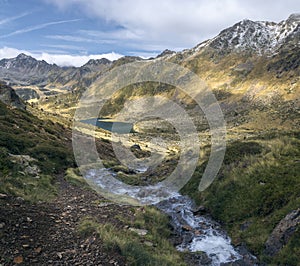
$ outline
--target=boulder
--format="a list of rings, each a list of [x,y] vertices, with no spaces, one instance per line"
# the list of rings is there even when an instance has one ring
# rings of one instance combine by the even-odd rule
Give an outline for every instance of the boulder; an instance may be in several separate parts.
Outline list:
[[[288,214],[280,221],[271,234],[268,239],[265,245],[265,254],[268,256],[273,256],[277,254],[281,249],[284,245],[286,245],[300,223],[300,208],[296,209],[298,210],[294,210]]]

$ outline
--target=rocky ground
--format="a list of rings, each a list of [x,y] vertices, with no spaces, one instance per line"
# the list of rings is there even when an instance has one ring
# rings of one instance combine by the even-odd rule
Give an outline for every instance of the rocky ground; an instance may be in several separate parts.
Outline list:
[[[84,189],[71,185],[61,178],[59,180],[59,196],[53,201],[49,203],[39,203],[32,205],[19,198],[12,197],[2,194],[0,198],[0,265],[4,266],[21,264],[19,265],[126,265],[124,257],[114,251],[106,252],[100,239],[95,236],[90,236],[86,237],[78,233],[77,227],[79,222],[83,217],[90,216],[95,217],[100,223],[109,221],[117,226],[122,226],[121,222],[113,217],[117,215],[130,215],[129,208],[122,206],[101,203],[104,199],[89,189]]]

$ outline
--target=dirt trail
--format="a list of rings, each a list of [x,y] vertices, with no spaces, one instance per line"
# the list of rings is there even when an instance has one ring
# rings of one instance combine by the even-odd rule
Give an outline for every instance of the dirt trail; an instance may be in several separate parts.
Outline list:
[[[91,190],[79,188],[68,183],[62,178],[59,178],[59,195],[55,200],[49,203],[40,203],[32,205],[19,198],[7,196],[0,199],[0,266],[17,265],[108,265],[126,265],[124,258],[116,252],[105,250],[99,237],[92,236],[86,237],[78,235],[76,228],[80,219],[87,216],[91,216],[95,218],[101,223],[111,222],[117,227],[121,227],[124,225],[116,218],[116,215],[128,216],[132,215],[129,207],[115,205],[113,204],[98,204],[94,201],[105,200]]]

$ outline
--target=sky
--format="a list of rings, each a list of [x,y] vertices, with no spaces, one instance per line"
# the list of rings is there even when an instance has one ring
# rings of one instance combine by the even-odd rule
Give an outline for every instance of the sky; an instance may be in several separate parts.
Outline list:
[[[215,36],[222,30],[243,19],[264,20],[278,22],[287,18],[291,14],[300,12],[299,0],[163,0],[0,0],[0,58],[12,58],[22,52],[36,58],[45,60],[49,63],[55,63],[62,66],[66,65],[81,66],[92,58],[96,59],[104,57],[110,60],[115,60],[121,56],[128,55],[140,56],[145,58],[157,55],[166,49],[178,51],[195,46],[201,42]]]

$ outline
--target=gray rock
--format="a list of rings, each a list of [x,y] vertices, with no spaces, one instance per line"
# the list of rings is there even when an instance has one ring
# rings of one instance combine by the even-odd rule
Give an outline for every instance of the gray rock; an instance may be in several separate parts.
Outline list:
[[[0,193],[0,199],[4,199],[8,197],[6,194],[4,194]]]
[[[148,232],[148,230],[144,229],[140,229],[134,228],[130,227],[132,228],[129,228],[129,230],[136,233],[141,236],[143,236],[147,234]]]
[[[277,254],[281,249],[289,240],[295,231],[297,227],[300,223],[300,208],[296,209],[298,210],[294,210],[287,215],[280,221],[271,234],[268,239],[265,245],[265,254],[269,256],[273,256]]]

